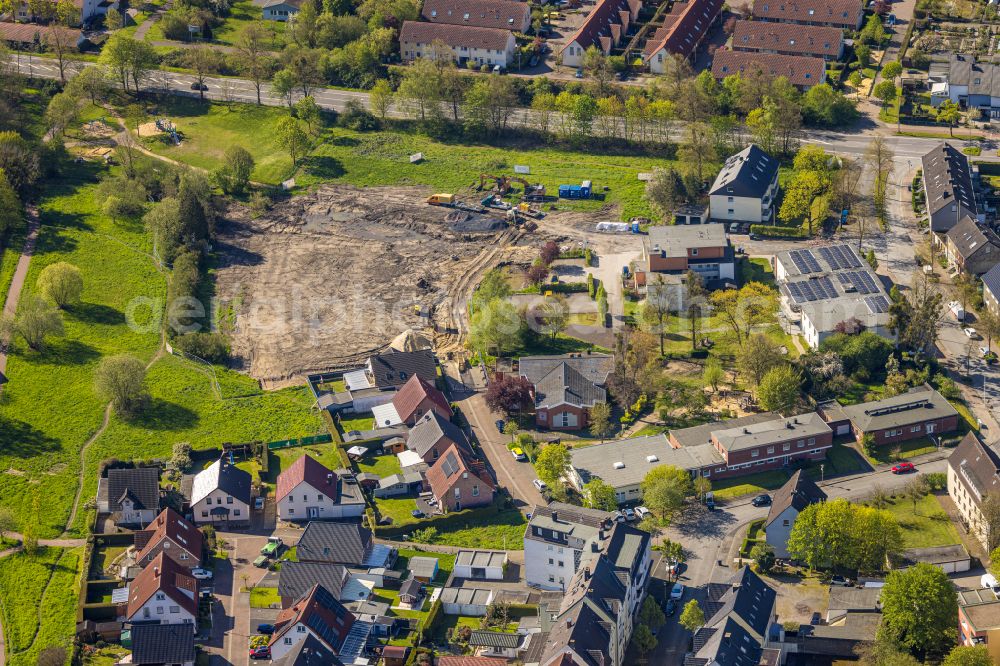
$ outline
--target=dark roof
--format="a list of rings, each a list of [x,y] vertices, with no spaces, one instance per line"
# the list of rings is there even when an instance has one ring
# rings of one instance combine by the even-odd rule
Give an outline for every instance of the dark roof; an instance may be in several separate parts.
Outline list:
[[[337,502],[339,497],[337,476],[323,465],[307,454],[304,454],[278,476],[276,487],[275,500],[279,501],[285,497],[301,483],[305,482],[317,491],[329,497],[333,502]]]
[[[422,595],[423,584],[418,580],[414,578],[410,578],[403,583],[400,588],[399,594],[400,598],[404,596],[414,598],[418,598]]]
[[[740,617],[740,622],[755,634],[763,637],[771,618],[776,598],[776,592],[749,568],[745,566],[730,580],[730,586],[720,599],[722,606],[707,624],[712,625],[725,616],[734,615]]]
[[[827,496],[814,482],[803,474],[801,470],[797,470],[787,482],[778,490],[774,494],[771,507],[765,523],[765,527],[769,525],[781,515],[788,508],[793,508],[799,513],[811,504],[827,500]]]
[[[521,644],[522,636],[517,634],[480,630],[473,630],[469,639],[469,645],[477,647],[488,647],[509,649],[516,648]]]
[[[810,26],[763,21],[738,20],[735,25],[732,40],[732,48],[761,51],[778,51],[796,54],[826,56],[834,59],[839,55],[843,40],[843,31],[836,27]]]
[[[169,557],[165,557],[162,552],[129,584],[129,598],[126,617],[131,619],[156,592],[162,592],[178,605],[197,618],[198,606],[196,599],[198,586],[196,579],[190,576],[188,571]]]
[[[313,635],[309,634],[305,639],[298,642],[282,657],[271,662],[272,666],[342,666],[342,662]]]
[[[340,564],[317,562],[297,562],[287,561],[282,564],[278,579],[278,595],[283,598],[300,599],[308,593],[314,584],[320,584],[336,598],[340,597],[347,570]]]
[[[969,216],[965,216],[962,220],[947,232],[948,239],[965,263],[975,257],[977,261],[988,260],[990,256],[994,257],[996,262],[1000,262],[1000,238],[990,229],[980,227],[976,220]]]
[[[690,56],[713,22],[718,16],[724,4],[723,0],[687,0],[687,2],[676,2],[664,20],[664,26],[658,29],[652,38],[648,40],[644,50],[647,61],[659,51],[665,49],[669,52],[685,56]]]
[[[957,411],[946,398],[928,385],[924,384],[910,389],[905,393],[888,398],[844,407],[843,411],[857,429],[864,433],[899,426],[905,426],[958,415]]]
[[[954,471],[956,477],[978,503],[982,502],[989,493],[1000,491],[1000,457],[993,449],[981,442],[975,434],[971,432],[964,437],[948,459],[948,464]]]
[[[600,386],[604,385],[613,368],[614,359],[612,355],[586,352],[581,353],[547,356],[539,356],[521,357],[518,361],[518,373],[533,384],[537,384],[554,369],[563,364],[567,365],[576,371],[590,382]]]
[[[753,425],[770,421],[780,417],[776,412],[764,412],[757,414],[751,414],[746,416],[719,422],[711,422],[706,424],[680,429],[674,429],[670,431],[670,436],[682,447],[692,447],[712,442],[712,433],[718,430]]]
[[[977,62],[974,56],[962,54],[952,54],[948,66],[948,84],[953,85],[967,86],[970,95],[1000,96],[1000,67],[993,63],[987,62]]]
[[[565,43],[561,52],[574,41],[585,50],[591,46],[595,46],[600,50],[607,52],[618,40],[624,32],[622,28],[622,14],[638,11],[641,6],[641,0],[599,0],[579,28]]]
[[[520,30],[530,17],[530,3],[517,0],[425,0],[420,16],[428,22],[510,30]]]
[[[354,615],[335,599],[332,594],[320,585],[314,585],[305,597],[301,598],[288,608],[281,611],[275,622],[275,630],[269,642],[271,646],[277,643],[296,624],[301,623],[309,628],[331,651],[339,652],[355,620]]]
[[[109,507],[112,512],[121,510],[121,502],[127,495],[136,503],[137,508],[157,511],[159,507],[159,467],[138,467],[137,468],[107,469],[107,475]]]
[[[757,19],[770,19],[792,23],[829,23],[840,26],[854,28],[858,23],[863,11],[863,4],[861,0],[753,0],[753,16]]]
[[[8,383],[8,379],[7,378],[2,371],[1,373],[0,371],[0,385],[7,383]]]
[[[428,398],[446,413],[451,413],[451,407],[446,397],[430,382],[417,375],[413,375],[394,396],[392,402],[400,418],[405,421],[411,417],[421,402]]]
[[[471,451],[465,435],[460,427],[449,421],[433,410],[420,419],[411,429],[407,438],[407,448],[414,451],[423,458],[431,448],[443,440],[460,445],[464,450]]]
[[[606,394],[605,390],[586,378],[569,364],[565,363],[560,363],[535,383],[535,407],[551,407],[561,404],[566,404],[578,407],[592,407],[597,403],[606,401]]]
[[[216,489],[218,489],[248,505],[251,501],[251,477],[250,473],[237,467],[224,457],[214,462],[207,468],[195,476],[192,489],[191,504],[195,505]]]
[[[743,150],[727,159],[710,190],[710,194],[760,198],[766,193],[778,171],[779,165],[778,160],[770,156],[755,144],[751,144]]]
[[[773,614],[776,597],[776,592],[748,568],[744,566],[730,581],[729,585],[718,600],[719,608],[696,634],[694,638],[694,658],[709,660],[701,663],[715,663],[721,666],[758,666],[767,630]]]
[[[193,624],[132,624],[131,629],[132,653],[132,663],[138,665],[148,665],[177,664],[194,661],[196,655]]]
[[[1000,299],[1000,264],[997,264],[984,274],[982,275],[981,279],[985,288],[992,294],[995,299]]]
[[[785,77],[793,86],[808,87],[824,83],[826,72],[826,64],[822,58],[738,51],[720,49],[715,52],[712,65],[713,76],[719,80],[735,74],[743,74],[749,71],[758,70],[772,77]]]
[[[313,522],[308,523],[297,545],[297,556],[300,561],[306,561],[340,563],[349,566],[358,566],[362,564],[373,543],[372,532],[357,523]]]
[[[967,214],[973,216],[977,216],[978,210],[973,188],[971,170],[968,159],[961,151],[946,142],[942,142],[922,157],[923,180],[928,212],[931,216],[945,208],[958,204],[955,217],[939,221],[932,231],[945,232],[959,222],[960,218]]]
[[[376,386],[382,388],[401,386],[412,376],[416,375],[433,384],[437,378],[437,363],[432,350],[427,349],[418,351],[406,352],[391,351],[369,357],[368,364]],[[412,22],[408,21],[404,23],[400,39],[405,42],[429,43],[439,38],[450,46],[467,46],[481,48],[504,49],[509,32],[504,31]],[[498,47],[495,32],[503,36],[504,40]]]
[[[605,549],[605,556],[615,569],[627,573],[633,579],[641,574],[640,569],[643,562],[643,555],[649,546],[650,538],[649,533],[626,524],[616,523],[612,527],[611,534]]]

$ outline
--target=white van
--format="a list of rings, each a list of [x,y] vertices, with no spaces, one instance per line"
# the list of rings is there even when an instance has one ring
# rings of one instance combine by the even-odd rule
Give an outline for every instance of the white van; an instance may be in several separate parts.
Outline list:
[[[991,589],[1000,599],[1000,584],[993,574],[988,573],[981,576],[981,587]]]

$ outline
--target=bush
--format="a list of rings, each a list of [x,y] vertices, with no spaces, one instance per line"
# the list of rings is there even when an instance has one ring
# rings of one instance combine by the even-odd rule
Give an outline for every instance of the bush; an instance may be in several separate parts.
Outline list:
[[[751,234],[754,234],[767,237],[777,237],[800,238],[806,237],[808,233],[804,228],[800,227],[777,226],[771,225],[752,225],[750,229]]]
[[[230,349],[226,337],[219,333],[196,332],[180,335],[173,342],[173,346],[182,351],[215,364],[223,364],[228,361]]]

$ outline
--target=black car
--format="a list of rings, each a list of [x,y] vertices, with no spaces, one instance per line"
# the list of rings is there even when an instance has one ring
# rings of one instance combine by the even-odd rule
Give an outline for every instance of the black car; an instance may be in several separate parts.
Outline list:
[[[756,507],[762,507],[771,505],[772,501],[770,496],[766,494],[763,494],[756,497],[752,500],[752,505]]]
[[[497,419],[495,423],[498,432],[503,433],[504,431],[505,425],[505,421],[501,419]]]
[[[203,83],[197,82],[191,83],[191,89],[201,91],[208,91],[208,86]]]
[[[262,623],[257,626],[257,633],[262,634],[269,635],[274,633],[275,628],[273,624]]]
[[[672,599],[667,601],[664,608],[665,615],[669,617],[673,616],[676,610],[676,602]]]
[[[822,620],[820,612],[813,612],[811,619],[810,624],[814,626],[821,624]]]

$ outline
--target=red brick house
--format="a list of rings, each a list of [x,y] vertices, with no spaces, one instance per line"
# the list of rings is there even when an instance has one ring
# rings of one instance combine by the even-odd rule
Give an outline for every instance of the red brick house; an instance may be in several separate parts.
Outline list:
[[[519,361],[518,373],[533,384],[533,393],[536,425],[540,428],[572,431],[585,429],[589,422],[589,409],[596,404],[606,402],[606,392],[603,387],[613,366],[613,356],[602,354],[581,353],[555,356],[522,357]]]
[[[426,477],[434,496],[439,500],[441,509],[446,512],[492,504],[495,490],[495,485],[484,465],[456,445],[451,445],[426,472]]]
[[[394,396],[392,402],[401,421],[408,426],[412,426],[423,416],[429,412],[434,411],[447,420],[451,418],[452,412],[450,405],[445,395],[430,383],[418,375],[413,375]]]
[[[842,406],[834,400],[818,405],[819,412],[838,436],[852,434],[858,442],[866,435],[872,434],[876,445],[890,445],[923,437],[953,432],[958,429],[959,413],[939,392],[925,384],[893,397],[849,406]]]
[[[135,533],[136,563],[144,567],[162,553],[183,567],[192,568],[200,565],[204,547],[204,537],[200,530],[173,510],[167,507],[158,514],[146,529]]]

